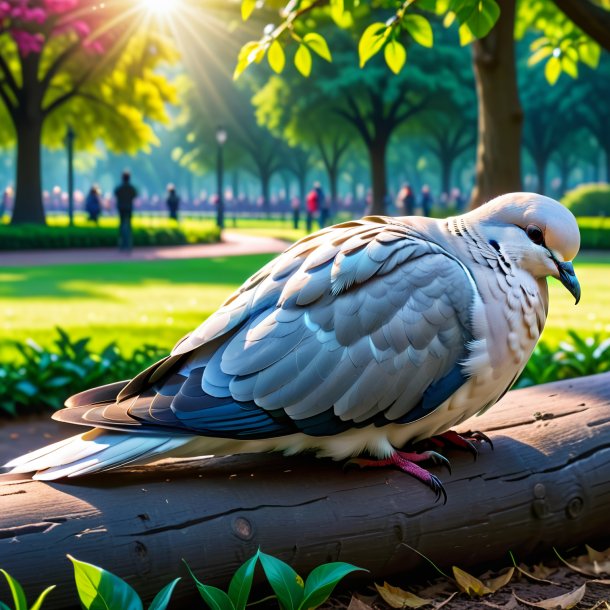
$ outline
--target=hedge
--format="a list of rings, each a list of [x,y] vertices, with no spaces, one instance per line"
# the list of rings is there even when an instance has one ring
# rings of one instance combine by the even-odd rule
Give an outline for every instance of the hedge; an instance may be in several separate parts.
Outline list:
[[[590,184],[583,184],[566,193],[562,199],[562,203],[571,210],[575,216],[599,216],[610,217],[610,184],[594,183]]]
[[[0,250],[46,249],[105,247],[116,247],[118,242],[118,228],[102,226],[98,227],[77,226],[69,227],[32,225],[0,225]],[[196,244],[218,242],[220,238],[220,232],[217,227],[210,225],[183,227],[179,225],[175,227],[152,227],[134,226],[133,231],[133,245],[138,246],[158,246]]]

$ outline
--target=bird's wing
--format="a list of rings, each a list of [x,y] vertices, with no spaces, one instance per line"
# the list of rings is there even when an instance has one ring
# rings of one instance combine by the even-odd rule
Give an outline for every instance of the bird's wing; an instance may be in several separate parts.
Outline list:
[[[83,423],[126,427],[128,418],[147,427],[153,424],[170,426],[204,435],[240,438],[262,438],[300,432],[316,436],[333,435],[356,426],[414,421],[433,411],[465,381],[463,368],[472,334],[470,317],[477,289],[466,269],[455,257],[408,226],[383,220],[371,220],[344,224],[300,242],[257,273],[208,320],[175,348],[171,356],[149,372],[147,384],[140,380],[137,394],[124,387],[119,403],[78,408],[87,414]],[[80,417],[74,412],[72,422]]]

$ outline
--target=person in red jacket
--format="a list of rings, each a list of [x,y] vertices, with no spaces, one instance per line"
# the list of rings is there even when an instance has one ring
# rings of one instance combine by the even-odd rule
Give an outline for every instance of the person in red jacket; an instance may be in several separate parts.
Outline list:
[[[306,228],[308,233],[312,233],[313,224],[313,220],[317,215],[319,208],[319,194],[315,184],[314,187],[308,194],[306,200],[306,210],[307,214],[306,219]]]

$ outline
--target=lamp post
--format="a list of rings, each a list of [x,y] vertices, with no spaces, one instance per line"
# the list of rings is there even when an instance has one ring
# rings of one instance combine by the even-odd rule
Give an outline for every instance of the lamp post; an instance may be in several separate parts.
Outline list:
[[[68,165],[68,206],[69,226],[73,226],[74,222],[73,215],[74,217],[74,182],[73,159],[73,148],[75,136],[75,132],[71,126],[68,126],[66,136],[66,141]]]
[[[224,204],[223,185],[224,169],[223,148],[228,136],[227,131],[223,127],[219,126],[216,131],[217,151],[217,211],[217,225],[220,229],[224,229]]]

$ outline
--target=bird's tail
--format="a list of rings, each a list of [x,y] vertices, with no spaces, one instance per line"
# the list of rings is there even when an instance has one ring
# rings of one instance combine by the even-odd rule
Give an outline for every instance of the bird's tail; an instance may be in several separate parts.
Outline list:
[[[192,440],[193,436],[185,435],[137,434],[133,435],[96,428],[24,455],[6,463],[5,468],[11,469],[8,474],[35,472],[34,479],[41,480],[53,480],[65,477],[74,477],[86,474],[108,470],[126,465],[141,464],[172,456],[180,456],[182,448]]]

